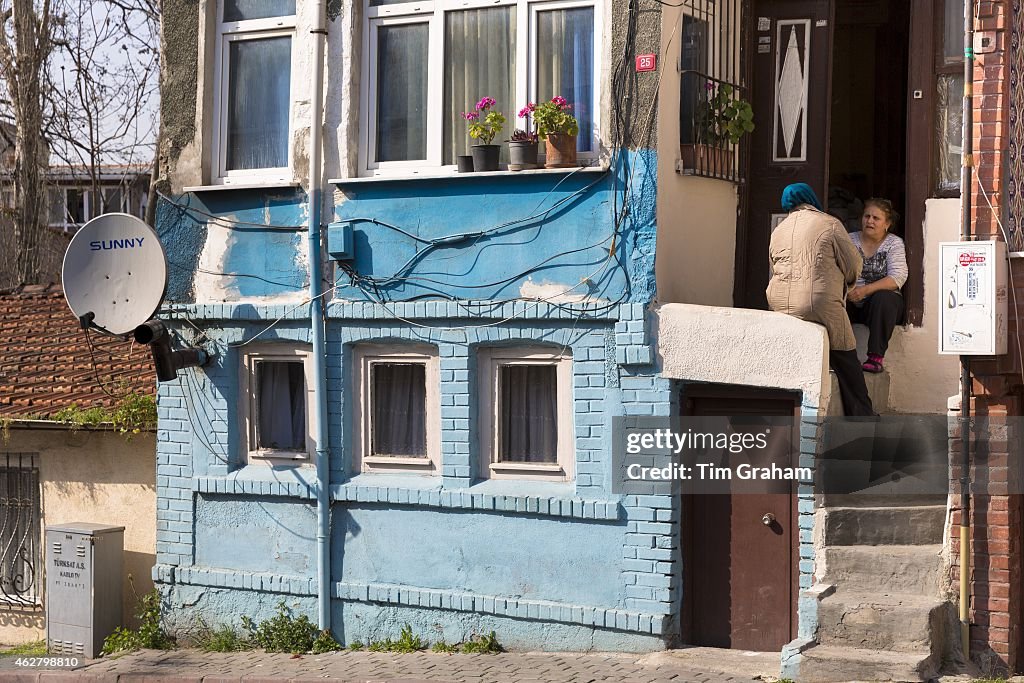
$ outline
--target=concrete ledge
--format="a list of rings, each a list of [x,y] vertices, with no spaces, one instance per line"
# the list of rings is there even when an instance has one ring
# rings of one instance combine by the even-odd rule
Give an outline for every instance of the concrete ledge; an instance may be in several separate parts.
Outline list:
[[[688,381],[784,389],[802,392],[804,407],[819,408],[827,405],[830,391],[828,379],[828,342],[825,327],[783,314],[756,310],[677,304],[666,304],[656,308],[658,353],[664,377]]]
[[[422,588],[391,584],[338,582],[333,585],[332,598],[350,601],[380,603],[499,615],[523,619],[564,623],[657,635],[663,634],[670,620],[670,614],[657,614],[635,611],[603,608],[540,600],[529,600],[459,591]]]
[[[177,584],[261,591],[303,596],[317,596],[317,583],[315,578],[300,577],[269,573],[257,573],[232,570],[195,567],[177,567],[173,573]]]

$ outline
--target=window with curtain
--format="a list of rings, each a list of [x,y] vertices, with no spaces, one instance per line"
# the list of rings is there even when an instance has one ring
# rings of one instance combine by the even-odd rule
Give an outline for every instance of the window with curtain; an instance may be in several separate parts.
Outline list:
[[[303,365],[301,361],[259,361],[256,365],[256,391],[257,413],[255,417],[257,442],[256,446],[258,450],[306,451],[306,391]]]
[[[371,456],[427,457],[426,419],[426,366],[422,363],[402,363],[385,362],[371,364]]]
[[[467,126],[461,112],[471,111],[483,95],[493,97],[497,102],[495,109],[506,116],[506,127],[495,140],[496,144],[508,135],[515,126],[515,25],[514,6],[448,12],[445,16],[444,104],[442,164],[455,164],[456,156],[470,154],[470,144],[477,144],[466,134]]]
[[[962,0],[943,0],[941,40],[937,41],[934,59],[935,70],[934,155],[934,195],[952,197],[959,196],[961,167],[964,77],[963,73],[964,45],[963,19],[964,5]]]
[[[371,172],[413,166],[452,166],[458,156],[468,154],[475,141],[469,138],[463,112],[471,111],[483,96],[493,97],[507,122],[494,143],[504,142],[515,129],[526,125],[515,114],[530,101],[550,100],[556,94],[570,101],[581,126],[577,148],[585,155],[595,155],[598,125],[597,102],[598,8],[594,2],[506,0],[434,0],[428,4],[399,0],[365,0],[365,37],[369,46],[364,67],[364,129],[361,150],[364,170]],[[391,136],[402,125],[407,132]]]
[[[296,1],[258,0],[223,0],[221,21],[219,25],[219,57],[217,93],[218,126],[216,131],[218,151],[217,175],[222,178],[234,175],[264,175],[270,172],[280,173],[289,166],[290,112],[292,94],[291,73]]]
[[[594,129],[594,7],[546,10],[537,12],[536,50],[537,54],[536,81],[536,102],[548,101],[555,96],[563,96],[572,106],[572,111],[579,123],[579,135],[577,139],[578,152],[591,152]]]
[[[499,372],[499,441],[498,462],[546,463],[550,464],[557,463],[558,436],[557,385],[556,368],[552,365],[501,365]]]

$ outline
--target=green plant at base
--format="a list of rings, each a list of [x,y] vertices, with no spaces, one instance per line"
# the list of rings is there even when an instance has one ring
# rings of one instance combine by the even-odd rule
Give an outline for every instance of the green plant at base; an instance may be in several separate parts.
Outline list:
[[[280,652],[298,654],[313,652],[321,653],[341,649],[329,631],[320,631],[305,614],[295,618],[283,601],[278,604],[276,615],[257,624],[247,616],[242,617],[242,626],[251,633],[253,641],[268,652]]]
[[[150,649],[172,649],[175,643],[173,638],[165,632],[161,626],[161,597],[158,591],[155,589],[141,597],[136,596],[139,601],[139,609],[135,616],[141,621],[138,629],[133,630],[118,626],[113,633],[105,639],[102,654],[111,654],[115,652],[135,650],[143,648]],[[129,574],[129,579],[134,592],[134,585]]]
[[[493,654],[503,652],[504,649],[497,640],[495,632],[491,631],[488,635],[473,635],[470,640],[462,644],[461,649],[462,653],[483,654]]]
[[[47,642],[43,640],[20,644],[0,652],[0,656],[44,656],[48,654]]]
[[[450,654],[459,652],[459,648],[457,644],[447,644],[442,638],[442,640],[435,642],[431,649],[432,652]]]
[[[374,641],[369,644],[369,650],[373,652],[386,652],[409,653],[419,651],[425,649],[426,645],[418,635],[414,635],[410,625],[406,624],[400,631],[399,640],[393,641],[389,638],[382,641]]]
[[[255,647],[252,640],[233,626],[226,624],[215,627],[211,627],[201,622],[199,632],[193,639],[193,645],[206,652],[232,652],[250,650]]]
[[[348,649],[351,651],[356,652],[360,651],[364,648],[364,644],[359,640],[355,640],[348,645]]]

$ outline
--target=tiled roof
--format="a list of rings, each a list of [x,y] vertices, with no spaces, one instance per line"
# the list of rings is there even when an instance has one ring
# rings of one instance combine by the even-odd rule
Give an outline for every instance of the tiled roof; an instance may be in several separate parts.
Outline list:
[[[95,368],[90,355],[90,347],[77,319],[68,308],[60,286],[25,286],[12,291],[0,292],[0,418],[46,417],[74,403],[81,408],[115,405],[116,400],[105,393],[103,387],[117,398],[131,392],[155,395],[156,380],[148,347],[90,332]]]

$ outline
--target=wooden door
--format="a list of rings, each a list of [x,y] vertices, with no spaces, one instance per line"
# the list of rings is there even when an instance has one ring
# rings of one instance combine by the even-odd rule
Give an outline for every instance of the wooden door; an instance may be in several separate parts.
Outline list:
[[[683,641],[696,645],[759,651],[778,651],[795,637],[798,584],[798,542],[796,498],[790,485],[782,484],[769,493],[695,494],[683,497],[684,582]],[[786,397],[772,398],[732,395],[727,389],[722,396],[690,396],[684,402],[687,414],[695,416],[731,416],[738,420],[748,416],[795,416],[796,400]],[[769,447],[762,452],[755,449],[737,454],[735,462],[750,462],[756,465],[760,455],[764,464],[785,462],[796,444],[795,427],[793,431],[773,430]]]
[[[829,0],[757,0],[753,3],[752,44],[748,46],[751,100],[755,116],[755,130],[751,133],[746,210],[740,224],[737,245],[736,306],[767,309],[765,291],[769,278],[768,246],[772,229],[785,215],[781,207],[781,191],[790,183],[805,182],[811,185],[824,203],[827,193],[830,86],[833,1]]]

